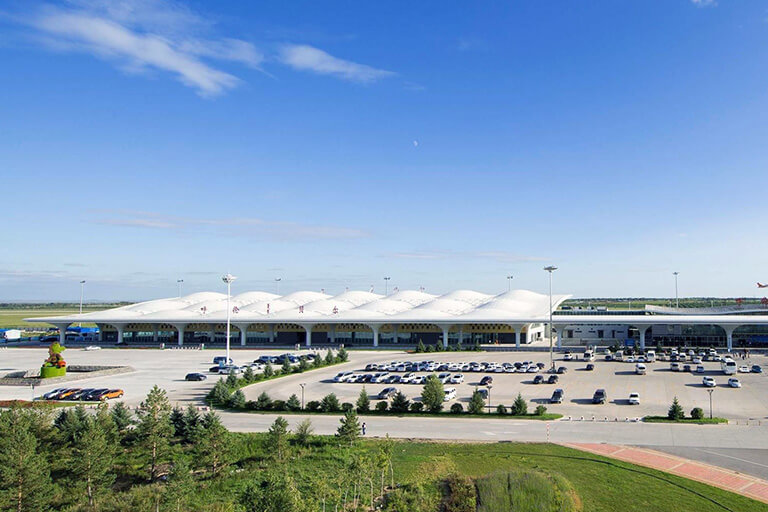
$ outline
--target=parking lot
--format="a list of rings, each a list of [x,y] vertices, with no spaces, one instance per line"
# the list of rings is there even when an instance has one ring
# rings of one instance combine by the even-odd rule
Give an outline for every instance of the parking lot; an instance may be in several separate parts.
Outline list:
[[[646,363],[647,375],[636,375],[634,363],[607,361],[599,354],[593,371],[586,371],[584,360],[564,361],[562,354],[556,354],[556,366],[568,368],[556,384],[532,384],[536,375],[550,376],[546,372],[522,373],[447,371],[452,375],[463,373],[463,383],[445,385],[457,389],[456,401],[466,406],[473,391],[485,375],[493,378],[489,401],[493,407],[501,403],[510,406],[519,391],[532,407],[540,403],[546,405],[550,411],[573,417],[623,418],[665,414],[675,395],[688,414],[693,407],[700,407],[709,414],[709,395],[702,383],[703,376],[712,376],[717,383],[712,396],[715,415],[735,419],[768,417],[768,381],[765,374],[738,374],[742,388],[730,388],[718,362],[703,361],[704,373],[672,372],[668,361]],[[73,348],[64,353],[69,364],[130,365],[137,370],[131,373],[82,380],[71,383],[72,387],[120,388],[126,390],[123,400],[132,405],[138,404],[154,384],[166,389],[173,403],[199,403],[220,376],[208,373],[213,359],[224,351],[113,349],[87,351]],[[413,400],[419,397],[422,386],[415,384],[381,383],[337,383],[332,380],[337,373],[347,371],[373,375],[377,370],[365,370],[366,364],[396,361],[433,361],[437,364],[479,362],[510,363],[530,361],[548,366],[549,354],[542,352],[481,352],[418,354],[390,351],[352,351],[347,363],[252,385],[245,389],[246,397],[252,401],[264,390],[274,399],[287,399],[292,393],[301,397],[301,383],[305,384],[305,401],[318,400],[329,393],[336,393],[341,402],[354,402],[363,386],[373,398],[384,388],[394,386]],[[0,352],[0,373],[38,368],[47,353],[42,349],[8,349]],[[285,350],[232,350],[236,365],[251,362],[264,354],[279,355]],[[28,388],[0,386],[0,399],[30,399],[34,392]],[[592,405],[592,396],[598,387],[606,390],[607,400],[604,405]],[[206,381],[186,382],[183,377],[191,371],[210,375]],[[565,390],[562,404],[550,404],[549,400],[555,388]],[[760,354],[738,364],[767,364],[768,358]],[[34,389],[35,396],[67,384],[57,384]],[[639,393],[640,405],[629,405],[628,399],[631,392]],[[417,371],[415,375],[428,375],[428,371]],[[401,377],[407,372],[388,372]]]

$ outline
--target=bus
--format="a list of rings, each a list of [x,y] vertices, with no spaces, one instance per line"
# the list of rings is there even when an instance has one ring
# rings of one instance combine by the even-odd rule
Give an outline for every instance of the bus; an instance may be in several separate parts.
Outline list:
[[[737,364],[733,359],[729,357],[725,357],[721,362],[721,369],[725,375],[732,375],[737,373]]]

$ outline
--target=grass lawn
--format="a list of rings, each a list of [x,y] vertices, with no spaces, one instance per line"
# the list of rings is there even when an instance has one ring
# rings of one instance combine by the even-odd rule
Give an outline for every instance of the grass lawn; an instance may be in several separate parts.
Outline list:
[[[16,327],[21,328],[44,327],[51,327],[51,325],[43,322],[25,322],[24,318],[48,316],[56,316],[76,314],[79,312],[79,307],[67,308],[53,308],[41,306],[42,307],[14,308],[0,308],[0,328]],[[83,311],[85,313],[103,310],[109,308],[106,306],[88,307],[84,306]]]
[[[671,420],[665,416],[645,416],[642,421],[649,423],[673,423],[696,424],[717,424],[728,423],[727,419],[718,417],[697,419],[691,418],[685,418],[678,420]]]
[[[552,444],[520,444],[516,443],[462,444],[398,442],[395,448],[394,464],[396,481],[407,483],[422,479],[425,475],[452,472],[476,478],[498,471],[514,470],[518,468],[537,469],[546,473],[561,475],[571,484],[579,497],[584,511],[627,512],[667,511],[684,512],[732,511],[745,512],[768,511],[768,505],[710,486],[665,473]]]

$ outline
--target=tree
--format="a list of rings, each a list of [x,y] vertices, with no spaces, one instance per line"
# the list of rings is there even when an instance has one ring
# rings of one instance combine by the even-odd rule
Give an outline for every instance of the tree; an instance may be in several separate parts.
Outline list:
[[[335,363],[335,357],[332,350],[328,349],[325,359],[325,364],[327,365],[331,365]]]
[[[321,411],[326,412],[338,412],[341,408],[340,403],[335,393],[330,393],[324,397],[321,401]]]
[[[463,412],[463,408],[462,404],[458,403],[453,403],[450,408],[450,412],[454,414],[459,414]]]
[[[114,481],[115,475],[111,472],[113,460],[116,453],[115,446],[108,438],[102,424],[94,418],[87,418],[81,434],[77,438],[73,448],[72,457],[69,464],[69,469],[75,478],[76,486],[81,486],[87,497],[89,507],[94,508],[97,495],[110,487]]]
[[[359,394],[356,404],[357,412],[360,413],[364,413],[369,412],[370,408],[370,399],[365,387],[363,386]]]
[[[318,368],[320,368],[324,366],[324,362],[322,358],[317,355],[314,358],[312,366],[317,369]]]
[[[288,422],[282,416],[278,416],[268,430],[267,441],[267,445],[276,460],[283,461],[287,453],[288,447]]]
[[[254,383],[255,379],[255,375],[252,367],[248,365],[243,373],[243,379],[246,384]]]
[[[468,412],[472,414],[479,414],[483,412],[485,405],[485,400],[479,390],[476,388],[471,397],[470,401],[468,405]]]
[[[3,510],[13,510],[19,512],[30,512],[50,509],[53,491],[48,462],[39,447],[34,431],[34,413],[13,408],[0,413],[0,484],[0,501]]]
[[[117,429],[120,434],[124,433],[134,424],[134,420],[132,415],[123,402],[119,402],[111,408],[111,415]]]
[[[340,425],[337,431],[337,436],[345,443],[351,446],[360,436],[361,430],[357,414],[353,411],[348,411],[340,420]]]
[[[422,340],[420,338],[419,340],[416,348],[416,352],[419,353],[421,353],[426,352],[426,348]]]
[[[507,413],[507,409],[503,404],[499,404],[496,408],[496,410],[497,414],[502,415],[506,415]]]
[[[410,402],[404,393],[398,391],[393,398],[390,408],[393,412],[400,413],[407,412],[409,408]]]
[[[271,407],[272,401],[268,394],[266,392],[262,392],[257,398],[256,403],[256,410],[267,410]]]
[[[244,409],[246,402],[246,398],[242,390],[239,389],[233,393],[230,398],[229,406],[234,409]]]
[[[539,404],[535,409],[535,413],[533,413],[537,416],[542,416],[546,414],[547,410],[546,406]]]
[[[74,443],[77,438],[81,435],[85,426],[84,424],[88,417],[83,406],[79,405],[72,410],[61,412],[55,421],[55,425],[62,435],[64,440],[69,444]]]
[[[239,501],[246,512],[302,512],[308,509],[304,504],[300,493],[293,480],[287,472],[279,470],[274,470],[267,474],[265,481],[259,486],[248,484]]]
[[[186,443],[193,443],[198,437],[202,431],[201,417],[196,407],[192,405],[189,405],[184,413],[183,422],[183,426],[181,435]]]
[[[301,403],[298,398],[296,394],[292,394],[286,403],[288,410],[293,411],[297,411],[301,409]]]
[[[511,414],[521,416],[527,414],[527,403],[519,392],[511,408]]]
[[[170,420],[171,407],[165,391],[155,385],[149,393],[146,399],[142,402],[138,411],[139,422],[137,427],[137,431],[143,453],[148,459],[149,480],[153,482],[160,476],[158,470],[160,465],[167,460],[170,439],[173,433],[173,427]]]
[[[208,395],[208,397],[214,405],[225,405],[228,403],[231,393],[230,389],[225,382],[225,381],[220,378],[215,385],[211,390]]]
[[[704,417],[704,412],[702,408],[696,407],[691,410],[691,418],[696,419],[703,419]]]
[[[668,418],[671,420],[677,421],[684,418],[684,411],[682,407],[679,403],[678,398],[675,396],[671,405],[668,411]]]
[[[292,371],[292,366],[290,361],[288,357],[284,357],[282,365],[281,368],[281,372],[283,375],[287,375],[291,373]]]
[[[164,503],[169,506],[169,510],[174,510],[177,512],[184,510],[188,510],[189,498],[192,494],[194,489],[195,483],[189,464],[184,457],[178,457],[173,463],[162,498]]]
[[[215,412],[211,411],[204,416],[202,423],[203,427],[195,445],[196,458],[200,465],[208,469],[214,477],[218,475],[221,469],[230,463],[232,451],[231,435],[222,424],[218,416]]]
[[[306,357],[302,356],[303,357],[300,357],[298,368],[300,372],[304,372],[308,370],[310,367]]]
[[[306,418],[299,423],[296,427],[295,434],[297,443],[302,446],[306,446],[309,444],[309,440],[314,430],[310,419]]]
[[[388,402],[385,400],[383,400],[376,403],[375,410],[378,412],[385,412],[388,410],[389,406]]]
[[[238,380],[238,379],[234,371],[230,371],[226,379],[226,386],[231,390],[237,389],[239,387]]]
[[[266,378],[272,377],[274,374],[274,370],[271,364],[272,363],[267,362],[264,367],[263,372],[263,376]]]
[[[421,397],[422,402],[429,412],[435,413],[441,411],[443,407],[443,403],[445,396],[443,383],[433,374],[428,376],[422,390]]]
[[[119,441],[119,433],[109,410],[109,403],[103,402],[98,405],[96,414],[94,418],[104,433],[108,442],[114,446]]]
[[[170,417],[170,420],[174,428],[174,432],[176,436],[181,436],[183,429],[183,420],[184,414],[182,409],[177,405],[173,407]]]
[[[339,362],[347,362],[349,358],[349,355],[345,348],[342,346],[338,351],[336,356],[336,360]]]

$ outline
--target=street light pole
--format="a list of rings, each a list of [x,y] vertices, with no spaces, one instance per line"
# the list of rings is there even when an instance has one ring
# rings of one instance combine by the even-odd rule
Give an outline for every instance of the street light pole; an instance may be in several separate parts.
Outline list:
[[[511,291],[511,282],[513,278],[513,275],[507,275],[506,277],[508,281],[508,292]]]
[[[80,283],[81,287],[80,302],[79,310],[79,314],[82,315],[83,304],[84,292],[84,285],[86,282],[85,280],[81,280]],[[82,324],[80,321],[78,324],[79,328],[80,326],[81,328]]]
[[[676,308],[679,308],[679,304],[678,287],[678,278],[679,272],[676,271],[672,273],[675,277],[675,290],[676,304]]]
[[[492,385],[490,384],[489,384],[486,386],[488,391],[488,405],[489,413],[492,413],[491,398],[491,393]]]
[[[300,383],[301,391],[301,409],[304,410],[304,391],[306,383]]]
[[[181,298],[182,294],[182,285],[184,281],[183,279],[177,279],[178,293],[178,297]]]
[[[389,295],[388,294],[388,283],[391,278],[392,277],[384,277],[385,285],[385,296]]]
[[[226,364],[230,366],[230,334],[231,312],[231,307],[230,303],[231,297],[231,284],[236,278],[236,277],[228,273],[221,277],[223,281],[227,284],[227,310],[226,333]]]
[[[713,416],[712,395],[714,390],[712,389],[708,389],[710,405],[710,414],[709,416],[711,420],[713,417]]]
[[[551,368],[555,369],[553,350],[553,328],[552,309],[553,305],[552,290],[552,274],[558,268],[554,266],[548,266],[543,269],[549,273],[549,317],[549,334],[550,354]]]
[[[277,295],[281,294],[280,293],[280,283],[282,279],[278,277],[274,279],[276,283],[277,289]]]

